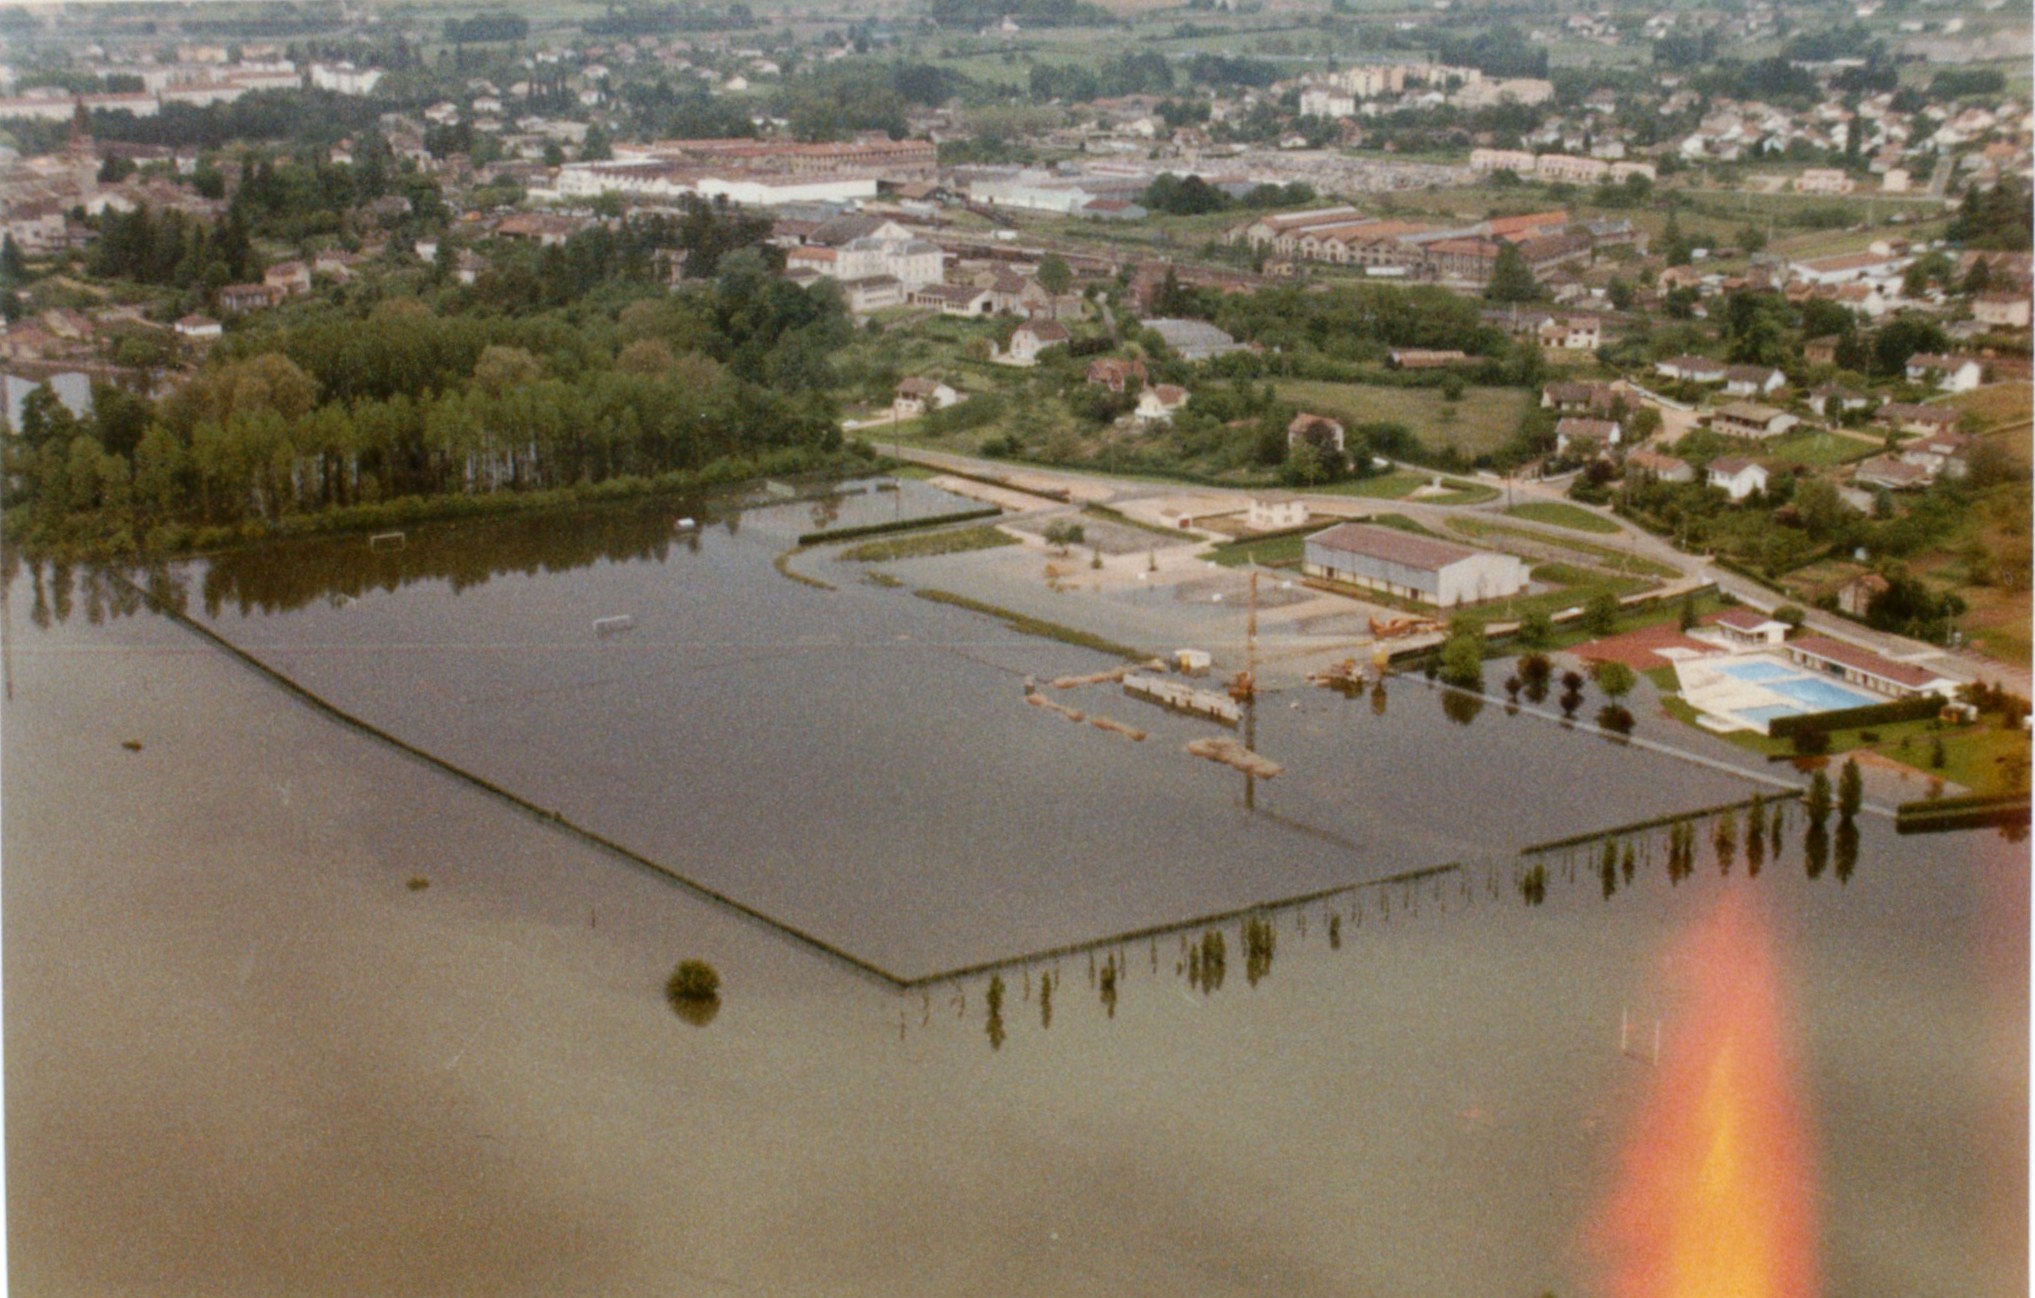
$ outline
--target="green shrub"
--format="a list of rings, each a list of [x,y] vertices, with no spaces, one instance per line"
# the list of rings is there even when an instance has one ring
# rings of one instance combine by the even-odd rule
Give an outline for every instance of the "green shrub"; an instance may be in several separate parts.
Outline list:
[[[677,965],[666,984],[666,997],[676,1006],[717,1000],[720,982],[718,972],[707,962],[699,960],[684,960]]]

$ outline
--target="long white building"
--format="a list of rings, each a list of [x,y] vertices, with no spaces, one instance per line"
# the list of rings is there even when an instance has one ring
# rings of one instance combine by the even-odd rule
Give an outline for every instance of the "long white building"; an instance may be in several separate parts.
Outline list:
[[[1509,597],[1526,589],[1529,580],[1527,564],[1516,556],[1485,552],[1376,525],[1355,522],[1340,524],[1305,539],[1302,569],[1306,575],[1337,581],[1445,607]]]

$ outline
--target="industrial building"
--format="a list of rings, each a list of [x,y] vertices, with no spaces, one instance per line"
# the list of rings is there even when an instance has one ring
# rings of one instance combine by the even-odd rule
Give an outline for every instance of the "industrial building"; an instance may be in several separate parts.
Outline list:
[[[1445,607],[1509,597],[1527,589],[1528,566],[1516,556],[1485,552],[1385,527],[1362,523],[1343,523],[1305,539],[1302,571],[1309,576],[1337,581]]]

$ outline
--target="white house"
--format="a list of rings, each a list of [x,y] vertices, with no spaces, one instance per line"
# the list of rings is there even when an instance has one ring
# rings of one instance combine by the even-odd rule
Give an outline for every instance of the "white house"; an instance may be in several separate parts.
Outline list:
[[[1573,447],[1577,454],[1596,454],[1619,443],[1622,433],[1621,425],[1617,421],[1568,416],[1558,421],[1555,428],[1557,455],[1567,455]]]
[[[1586,315],[1559,319],[1542,325],[1538,331],[1540,344],[1545,347],[1566,350],[1595,351],[1602,343],[1602,322]]]
[[[1733,649],[1753,649],[1777,646],[1785,641],[1790,627],[1747,605],[1737,605],[1723,610],[1705,619],[1705,624],[1697,634]]]
[[[1932,383],[1938,390],[1953,393],[1974,390],[1983,381],[1983,368],[1979,360],[1973,357],[1918,353],[1910,357],[1906,367],[1906,377],[1910,383]]]
[[[1674,456],[1636,448],[1625,456],[1625,467],[1628,473],[1638,471],[1650,474],[1658,481],[1681,484],[1694,482],[1694,470],[1692,465]]]
[[[960,393],[945,382],[915,377],[900,381],[894,398],[892,410],[894,419],[900,420],[918,417],[929,409],[943,409],[959,403]]]
[[[1768,483],[1768,473],[1763,467],[1751,460],[1739,457],[1721,457],[1710,464],[1706,478],[1708,485],[1723,489],[1733,502],[1742,501],[1754,493],[1764,491]]]
[[[1725,380],[1725,390],[1728,395],[1743,397],[1757,397],[1771,394],[1786,385],[1786,376],[1780,370],[1769,367],[1750,365],[1727,366]]]
[[[2031,299],[2027,294],[2015,292],[1987,293],[1978,294],[1972,301],[1973,319],[1981,324],[1997,328],[2016,329],[2028,329],[2031,323]]]
[[[1656,362],[1655,373],[1667,378],[1704,384],[1725,382],[1727,368],[1723,363],[1698,356],[1683,355]]]
[[[1170,422],[1174,414],[1188,403],[1189,395],[1187,389],[1171,384],[1158,384],[1142,391],[1135,413],[1136,420],[1144,423]]]
[[[1028,366],[1036,364],[1039,353],[1056,346],[1064,346],[1071,336],[1066,327],[1050,320],[1032,320],[1018,326],[1011,336],[1007,350],[1000,359],[1008,364]]]
[[[1452,543],[1371,524],[1343,523],[1305,539],[1302,568],[1306,575],[1338,581],[1444,607],[1508,597],[1527,588],[1528,566],[1517,556],[1478,551]]]
[[[204,341],[216,339],[223,335],[223,327],[219,321],[203,315],[191,314],[176,320],[174,327],[176,333],[182,337],[193,340]]]
[[[1800,423],[1799,418],[1791,413],[1748,402],[1734,402],[1720,408],[1712,414],[1711,425],[1715,431],[1728,435],[1763,439],[1782,435]]]
[[[1249,501],[1246,518],[1247,527],[1256,531],[1276,531],[1304,526],[1308,517],[1307,506],[1301,498],[1291,493],[1271,492],[1253,496]]]
[[[1325,453],[1332,451],[1337,455],[1346,454],[1346,431],[1341,423],[1329,417],[1301,412],[1290,422],[1287,431],[1289,449],[1306,441]]]

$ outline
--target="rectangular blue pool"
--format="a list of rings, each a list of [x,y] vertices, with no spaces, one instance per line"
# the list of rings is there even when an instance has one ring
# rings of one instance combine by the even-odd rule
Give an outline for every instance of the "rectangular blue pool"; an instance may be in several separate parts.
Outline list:
[[[1883,701],[1877,697],[1820,679],[1805,676],[1793,679],[1768,681],[1764,687],[1775,693],[1799,703],[1810,711],[1829,711],[1871,705]]]
[[[1716,670],[1737,680],[1757,684],[1787,679],[1798,674],[1795,670],[1777,663],[1758,660],[1720,665]]]

